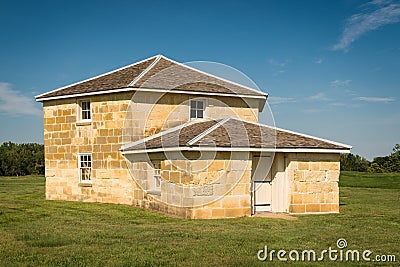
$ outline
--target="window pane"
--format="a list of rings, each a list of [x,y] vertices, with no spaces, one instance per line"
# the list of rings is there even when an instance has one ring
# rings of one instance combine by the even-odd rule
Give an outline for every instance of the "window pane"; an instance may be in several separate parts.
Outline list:
[[[91,118],[91,112],[90,105],[90,101],[83,101],[80,103],[81,111],[81,119],[86,120],[92,119]]]
[[[91,179],[91,171],[92,159],[91,155],[83,154],[84,155],[79,155],[79,159],[80,163],[79,165],[80,173],[80,177],[81,181],[90,181]]]
[[[90,110],[85,112],[87,113],[86,118],[87,119],[91,119],[91,115]]]
[[[192,109],[191,108],[190,114],[190,118],[196,118],[196,110]]]
[[[203,101],[197,101],[197,109],[203,109]]]
[[[198,110],[197,113],[197,118],[203,118],[203,110]]]
[[[82,168],[84,169],[81,169],[81,179],[84,181],[86,181],[90,180],[90,169],[86,168]]]
[[[198,101],[193,100],[189,103],[191,104],[191,108],[196,108],[196,102]]]

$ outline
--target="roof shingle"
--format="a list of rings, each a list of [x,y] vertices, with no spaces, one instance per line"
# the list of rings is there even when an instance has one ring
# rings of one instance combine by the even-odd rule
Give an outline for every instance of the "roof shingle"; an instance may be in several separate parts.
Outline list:
[[[141,140],[125,146],[121,149],[123,152],[144,150],[148,150],[164,148],[201,147],[247,148],[250,150],[255,149],[317,149],[350,150],[349,146],[326,140],[280,129],[260,124],[245,121],[233,118],[225,118],[227,119],[205,121],[196,123],[189,123],[177,128],[174,130]]]
[[[256,96],[265,99],[267,95],[259,91],[203,72],[171,60],[163,56],[155,56],[148,59],[111,72],[46,93],[36,96],[37,101],[43,101],[49,98],[66,97],[73,96],[77,94],[94,93],[107,93],[107,91],[115,89],[130,88],[133,90],[141,88],[149,88],[155,90],[159,89],[168,90],[175,90],[193,92],[199,92],[225,94]]]

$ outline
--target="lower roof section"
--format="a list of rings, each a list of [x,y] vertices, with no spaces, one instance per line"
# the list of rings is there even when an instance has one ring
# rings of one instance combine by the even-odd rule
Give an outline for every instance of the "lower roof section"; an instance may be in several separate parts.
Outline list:
[[[122,146],[120,150],[124,154],[132,154],[156,152],[179,151],[240,151],[263,152],[299,152],[322,153],[350,153],[351,146],[315,137],[257,123],[245,121],[236,118],[228,117],[223,119],[213,120],[191,121],[186,123],[141,140]]]

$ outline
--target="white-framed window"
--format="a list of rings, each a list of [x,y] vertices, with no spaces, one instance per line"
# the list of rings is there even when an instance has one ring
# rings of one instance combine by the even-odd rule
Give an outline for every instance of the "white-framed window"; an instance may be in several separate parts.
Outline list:
[[[90,122],[92,118],[91,107],[91,101],[87,99],[83,100],[80,100],[78,103],[78,111],[77,113],[79,122]]]
[[[155,189],[159,190],[161,187],[161,165],[160,161],[155,161],[153,162],[154,174],[154,189]]]
[[[92,181],[92,175],[91,177],[92,169],[92,154],[90,153],[79,153],[78,156],[79,176],[79,182],[82,183],[91,183]]]
[[[205,102],[204,100],[190,100],[190,119],[200,118],[204,118]]]

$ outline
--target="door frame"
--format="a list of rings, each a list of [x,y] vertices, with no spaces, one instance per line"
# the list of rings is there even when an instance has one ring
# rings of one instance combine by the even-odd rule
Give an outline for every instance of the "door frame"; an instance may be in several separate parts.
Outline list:
[[[273,154],[267,153],[269,154],[265,154],[253,155],[252,158],[252,167],[251,188],[250,192],[251,194],[251,214],[254,215],[256,211],[256,206],[258,206],[256,203],[256,194],[257,184],[265,183],[269,183],[271,187],[271,191],[270,189],[271,194],[270,198],[271,200],[269,204],[266,204],[270,207],[270,211],[264,211],[267,212],[271,212],[272,210],[272,173],[271,171],[274,158]],[[264,176],[263,180],[257,180],[258,177],[256,177],[257,173],[256,174],[257,170],[253,168],[255,167],[258,168],[258,164],[261,158],[267,159],[266,160],[265,164],[270,164],[267,168],[268,173]],[[260,204],[260,206],[262,205],[264,204]]]

